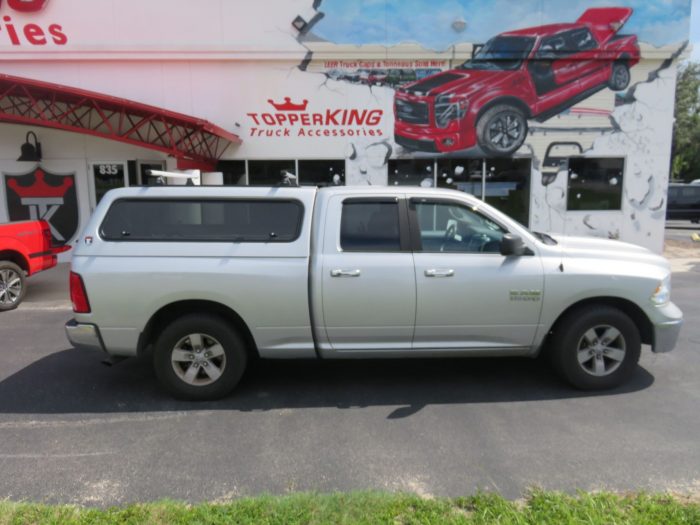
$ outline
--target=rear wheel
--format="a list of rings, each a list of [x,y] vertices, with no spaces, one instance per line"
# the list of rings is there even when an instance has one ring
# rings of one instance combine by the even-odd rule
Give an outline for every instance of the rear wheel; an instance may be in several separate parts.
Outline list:
[[[175,320],[163,330],[156,343],[154,354],[154,366],[157,377],[164,388],[176,398],[191,400],[211,400],[220,398],[230,393],[240,380],[245,370],[247,362],[247,355],[244,342],[232,328],[221,317],[199,314],[191,314]]]
[[[629,67],[625,63],[619,62],[613,64],[610,78],[608,84],[611,90],[616,91],[621,91],[626,89],[629,85],[631,77]]]
[[[631,376],[639,360],[641,349],[641,341],[639,331],[635,324],[624,312],[612,307],[594,305],[583,309],[579,309],[570,313],[558,323],[551,337],[549,349],[553,364],[561,376],[576,388],[590,390],[614,388],[625,382]]]
[[[523,144],[527,135],[528,127],[526,116],[522,110],[515,106],[508,104],[501,104],[493,107],[484,112],[479,119],[476,126],[477,138],[480,147],[487,154],[497,156],[505,156],[510,155],[517,151]]]
[[[24,271],[14,263],[7,261],[0,261],[0,311],[6,311],[14,309],[21,303],[26,293],[26,279]]]

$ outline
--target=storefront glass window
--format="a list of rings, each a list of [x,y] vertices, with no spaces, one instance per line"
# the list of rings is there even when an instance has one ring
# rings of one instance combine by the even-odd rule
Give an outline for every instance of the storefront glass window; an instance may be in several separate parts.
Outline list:
[[[427,187],[434,187],[434,159],[400,159],[398,160],[390,160],[388,165],[389,169],[388,178],[389,185],[405,185]]]
[[[280,184],[283,179],[283,170],[296,175],[295,160],[252,160],[248,161],[249,181],[249,185],[254,186],[274,186]]]
[[[246,171],[245,161],[241,160],[228,160],[224,161],[220,161],[217,166],[217,170],[223,172],[223,185],[227,186],[238,185],[245,185],[246,181],[245,175]]]
[[[521,223],[527,225],[529,218],[529,209],[531,165],[530,159],[464,159],[455,158],[437,160],[437,186],[466,192],[482,199],[482,188],[485,189],[484,201]]]
[[[303,186],[316,186],[320,187],[345,185],[345,160],[298,160],[299,178],[299,184]]]
[[[485,201],[510,217],[524,225],[528,225],[529,219],[530,185],[531,171],[531,159],[514,159],[505,158],[501,159],[486,159],[485,196]]]
[[[569,160],[567,210],[573,211],[584,210],[621,210],[622,192],[624,165],[624,159],[616,158],[573,158]]]
[[[479,159],[440,159],[437,164],[437,187],[443,188],[453,189],[469,193],[477,197],[481,198],[482,182],[483,161]]]

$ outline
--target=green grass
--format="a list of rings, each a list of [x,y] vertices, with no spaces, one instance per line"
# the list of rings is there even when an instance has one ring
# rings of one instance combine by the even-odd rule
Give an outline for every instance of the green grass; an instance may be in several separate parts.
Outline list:
[[[276,525],[313,524],[385,524],[396,525],[409,524],[600,525],[638,524],[643,525],[700,525],[700,504],[681,502],[668,496],[643,494],[622,496],[605,493],[581,493],[575,497],[553,492],[534,492],[525,500],[517,502],[508,501],[496,495],[484,494],[469,497],[425,499],[412,495],[367,492],[344,494],[298,494],[278,497],[266,496],[239,499],[229,503],[189,505],[170,501],[134,505],[121,508],[93,509],[74,506],[54,506],[24,503],[0,502],[0,525],[21,524],[145,524],[153,525],[202,524],[253,524]]]

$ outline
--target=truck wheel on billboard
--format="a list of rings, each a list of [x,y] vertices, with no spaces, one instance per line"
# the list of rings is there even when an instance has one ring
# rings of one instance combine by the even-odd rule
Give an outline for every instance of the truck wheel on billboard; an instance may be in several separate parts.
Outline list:
[[[614,91],[621,91],[626,89],[630,82],[630,73],[628,65],[622,62],[615,62],[612,67],[610,79],[608,85]]]
[[[499,104],[492,107],[483,113],[477,122],[476,127],[477,136],[480,147],[487,155],[502,156],[511,155],[519,149],[527,136],[528,126],[526,116],[522,110],[512,104]]]

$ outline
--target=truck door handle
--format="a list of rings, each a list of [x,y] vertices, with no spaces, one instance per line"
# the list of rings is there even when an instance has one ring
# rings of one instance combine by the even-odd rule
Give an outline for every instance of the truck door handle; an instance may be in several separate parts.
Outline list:
[[[334,269],[330,272],[332,277],[358,277],[361,275],[361,271],[358,269],[352,270]]]
[[[453,269],[429,269],[424,272],[426,277],[434,277],[438,278],[443,277],[450,277],[454,276],[455,272]]]

